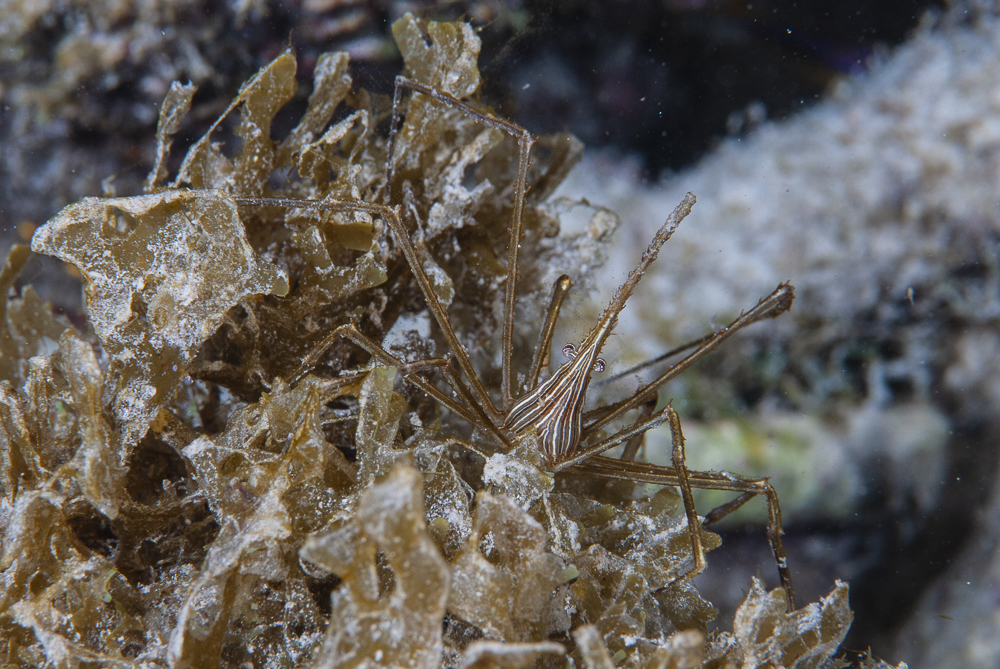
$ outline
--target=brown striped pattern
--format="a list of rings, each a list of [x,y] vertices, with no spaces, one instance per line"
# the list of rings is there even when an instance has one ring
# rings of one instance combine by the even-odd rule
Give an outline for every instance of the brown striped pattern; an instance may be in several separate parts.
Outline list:
[[[597,346],[585,344],[574,358],[566,362],[548,379],[516,400],[507,414],[504,427],[519,436],[532,425],[536,429],[539,437],[539,448],[551,463],[558,463],[573,454],[580,444],[582,413],[591,372],[598,352]]]

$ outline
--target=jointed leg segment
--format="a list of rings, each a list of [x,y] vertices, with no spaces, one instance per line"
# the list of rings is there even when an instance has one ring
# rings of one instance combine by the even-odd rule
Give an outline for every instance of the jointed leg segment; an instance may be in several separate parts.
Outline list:
[[[717,347],[724,341],[744,327],[757,321],[778,316],[790,307],[794,296],[794,289],[789,283],[783,283],[770,295],[760,300],[754,308],[742,314],[726,327],[704,338],[695,350],[670,367],[654,380],[641,388],[630,398],[587,413],[584,418],[592,421],[584,427],[584,436],[596,432],[656,395],[660,388]]]
[[[678,487],[681,493],[691,539],[693,564],[691,570],[681,578],[690,578],[704,570],[707,565],[701,539],[701,528],[695,505],[692,488],[686,464],[684,439],[679,419],[675,411],[668,405],[669,413],[669,421],[672,440],[672,463],[678,479]]]
[[[794,609],[794,592],[782,537],[782,526],[781,513],[777,495],[767,479],[744,479],[725,472],[698,472],[688,471],[687,476],[691,488],[727,491],[741,493],[736,499],[713,510],[706,517],[705,525],[717,522],[737,509],[754,497],[763,495],[768,505],[767,536],[777,565],[782,586],[788,596],[789,610]],[[675,468],[655,465],[620,461],[600,456],[596,456],[574,466],[571,470],[604,477],[643,483],[681,487],[681,475]],[[689,526],[693,532],[701,525],[691,523],[689,514]],[[697,575],[694,569],[683,577]],[[689,513],[687,500],[685,512]],[[695,550],[696,557],[700,551]]]
[[[525,391],[537,386],[541,371],[544,367],[548,366],[551,346],[557,320],[563,303],[569,290],[572,286],[572,279],[566,275],[561,275],[554,284],[553,294],[546,315],[543,326],[539,334],[539,340],[535,350],[532,365],[526,383]]]

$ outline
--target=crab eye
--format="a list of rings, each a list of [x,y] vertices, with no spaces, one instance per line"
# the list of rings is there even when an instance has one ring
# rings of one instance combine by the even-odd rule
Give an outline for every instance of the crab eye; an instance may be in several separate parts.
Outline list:
[[[562,354],[566,357],[570,359],[575,358],[576,352],[575,346],[572,344],[566,344],[562,349]]]
[[[597,358],[593,366],[593,372],[600,373],[605,371],[606,365],[605,361],[601,358]]]

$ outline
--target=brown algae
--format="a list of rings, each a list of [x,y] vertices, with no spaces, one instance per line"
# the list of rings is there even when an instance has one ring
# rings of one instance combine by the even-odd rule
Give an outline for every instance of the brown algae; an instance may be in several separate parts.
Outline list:
[[[265,197],[380,202],[386,190],[386,102],[352,90],[346,54],[325,54],[317,64],[309,106],[296,127],[279,141],[270,135],[272,119],[296,92],[295,56],[287,50],[247,82],[213,131],[238,110],[239,149],[231,156],[207,134],[190,148],[175,179],[165,186],[171,137],[189,107],[194,87],[174,85],[161,111],[156,161],[143,196],[83,200],[64,209],[36,233],[32,248],[74,264],[84,277],[91,332],[78,332],[50,313],[28,289],[6,298],[27,251],[16,247],[0,279],[6,297],[0,320],[0,521],[4,532],[0,592],[0,660],[9,666],[222,667],[476,666],[697,667],[829,667],[851,621],[845,584],[819,602],[789,613],[784,593],[753,583],[730,632],[707,631],[715,610],[681,574],[690,568],[691,548],[681,500],[671,487],[649,495],[632,484],[548,473],[537,452],[524,447],[483,461],[448,438],[462,426],[392,368],[373,364],[349,341],[335,346],[298,383],[289,383],[320,339],[350,320],[367,336],[381,342],[397,323],[418,322],[426,305],[398,245],[370,212],[238,206],[240,200]],[[517,143],[421,95],[411,99],[397,139],[394,187],[405,193],[403,217],[436,295],[453,309],[455,330],[490,387],[501,385],[497,362],[507,230],[516,178]],[[554,278],[597,262],[616,220],[608,211],[593,207],[590,229],[574,238],[558,235],[558,212],[574,204],[548,199],[583,150],[571,136],[540,137],[527,176],[518,307],[543,313]],[[478,90],[478,39],[467,24],[422,23],[407,15],[393,26],[409,77],[461,99]],[[397,339],[398,356],[411,360],[445,353],[440,333],[406,334]],[[531,350],[526,331],[514,330],[514,353]],[[717,534],[701,532],[706,550],[719,545]]]

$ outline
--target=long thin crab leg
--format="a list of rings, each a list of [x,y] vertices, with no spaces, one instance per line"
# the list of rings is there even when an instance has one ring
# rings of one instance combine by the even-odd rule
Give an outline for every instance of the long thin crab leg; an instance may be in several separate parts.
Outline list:
[[[480,404],[494,419],[490,421],[491,425],[499,421],[500,413],[493,404],[485,388],[477,376],[466,351],[454,331],[444,305],[442,305],[433,289],[414,248],[400,219],[393,209],[389,224],[415,276],[431,312],[439,326],[462,371],[469,380],[472,389]]]
[[[478,423],[473,422],[472,425],[480,424],[488,430],[501,444],[507,450],[513,449],[513,445],[507,437],[490,419],[486,414],[484,410],[474,398],[469,388],[463,381],[460,374],[450,367],[444,370],[446,373],[446,379],[460,398],[478,415],[480,419]]]
[[[556,323],[563,303],[567,294],[572,285],[572,281],[570,277],[564,274],[557,279],[554,286],[553,293],[539,337],[529,374],[526,383],[526,390],[534,388],[537,384],[542,368],[547,366]]]
[[[471,425],[481,425],[497,438],[504,446],[509,446],[509,441],[493,423],[489,421],[482,408],[473,398],[458,376],[451,370],[449,361],[436,359],[407,363],[387,352],[380,345],[361,333],[352,322],[333,331],[339,336],[350,340],[368,352],[385,365],[398,367],[406,380],[412,383],[458,415]],[[439,369],[445,372],[446,376],[463,400],[469,403],[471,407],[466,407],[447,395],[425,378],[416,373],[429,368]]]
[[[449,359],[439,358],[431,358],[422,360],[405,363],[401,361],[402,365],[396,365],[404,376],[415,374],[421,372],[445,369],[450,365]],[[316,362],[321,356],[313,356],[319,350],[326,350],[330,345],[324,340],[307,358],[293,374],[288,381],[288,386],[294,388],[315,366]],[[342,338],[343,334],[336,330],[327,337],[336,340]]]
[[[522,215],[527,186],[527,176],[530,152],[534,139],[526,129],[516,124],[480,111],[448,94],[437,90],[422,83],[402,76],[397,76],[394,93],[393,110],[388,147],[387,168],[386,201],[390,201],[394,171],[394,156],[402,88],[408,89],[428,96],[441,103],[457,109],[485,126],[508,134],[518,141],[519,147],[518,171],[515,186],[515,199],[510,228],[510,238],[508,248],[508,272],[505,284],[504,311],[504,323],[502,339],[502,402],[505,412],[513,402],[511,368],[516,275],[518,264],[518,252],[523,226]]]
[[[626,461],[634,461],[643,442],[644,432],[634,436],[627,442],[620,459]],[[652,398],[640,407],[639,412],[640,420],[644,420],[652,414],[657,404],[658,398]]]
[[[687,525],[692,547],[692,567],[674,580],[689,579],[701,573],[707,567],[701,536],[701,523],[697,515],[689,474],[685,463],[684,440],[679,418],[675,411],[669,405],[649,418],[634,425],[629,431],[640,434],[665,421],[669,422],[672,439],[672,473],[681,492],[687,521]],[[603,442],[596,447],[603,446]]]
[[[756,491],[753,491],[744,493],[730,501],[715,508],[706,515],[704,525],[710,525],[718,522],[743,506],[758,494]]]
[[[297,385],[301,380],[317,366],[332,345],[343,337],[335,330],[328,333],[319,344],[316,345],[303,360],[298,368],[292,375],[289,381],[289,385],[293,387]]]
[[[692,365],[742,328],[757,321],[777,316],[790,308],[794,297],[794,287],[787,283],[783,283],[770,295],[760,300],[755,307],[744,313],[725,328],[716,332],[693,352],[670,367],[653,381],[640,389],[629,399],[588,412],[586,419],[601,416],[583,428],[584,437],[604,427],[634,408],[653,397],[662,386]]]
[[[396,209],[382,205],[353,201],[342,201],[330,199],[318,200],[300,200],[280,198],[234,198],[237,204],[257,206],[275,206],[304,209],[315,209],[333,212],[346,211],[361,211],[380,217],[388,223],[408,263],[412,270],[430,311],[441,328],[443,334],[464,374],[469,378],[472,389],[481,405],[494,419],[490,422],[494,424],[500,421],[501,414],[492,403],[487,392],[478,378],[465,350],[451,326],[447,313],[433,289]],[[332,341],[329,336],[323,341],[329,346]]]
[[[397,367],[405,378],[467,421],[477,423],[475,414],[468,408],[458,403],[416,372],[428,366],[417,364],[409,364],[384,350],[380,345],[361,333],[352,322],[335,329],[333,333],[337,338],[344,338],[353,342],[366,351],[384,365]],[[443,360],[441,365],[433,365],[437,367],[446,367],[449,363]]]
[[[716,336],[720,331],[716,331],[708,334],[696,340],[690,341],[682,345],[669,350],[649,360],[645,361],[625,370],[604,378],[599,381],[595,382],[595,386],[602,386],[613,382],[654,366],[680,353],[700,346],[706,343]]]
[[[777,565],[782,586],[788,596],[789,610],[794,610],[794,592],[782,538],[782,517],[777,495],[767,479],[744,479],[725,472],[706,472],[688,471],[688,479],[692,488],[742,493],[737,499],[709,513],[708,518],[715,523],[756,495],[764,496],[768,505],[767,536]],[[599,456],[595,456],[572,467],[572,471],[633,482],[641,482],[655,485],[680,486],[680,477],[674,468],[649,464],[629,462]]]
[[[595,456],[630,440],[634,437],[658,426],[669,420],[669,412],[672,411],[669,406],[645,419],[623,429],[598,443],[584,449],[553,465],[552,470],[557,472],[572,468]]]
[[[673,468],[677,474],[689,530],[692,546],[692,554],[693,564],[691,569],[679,578],[690,578],[702,572],[707,565],[701,539],[701,525],[698,518],[689,476],[685,463],[684,440],[679,418],[674,410],[668,404],[667,409],[672,439],[672,460]]]

